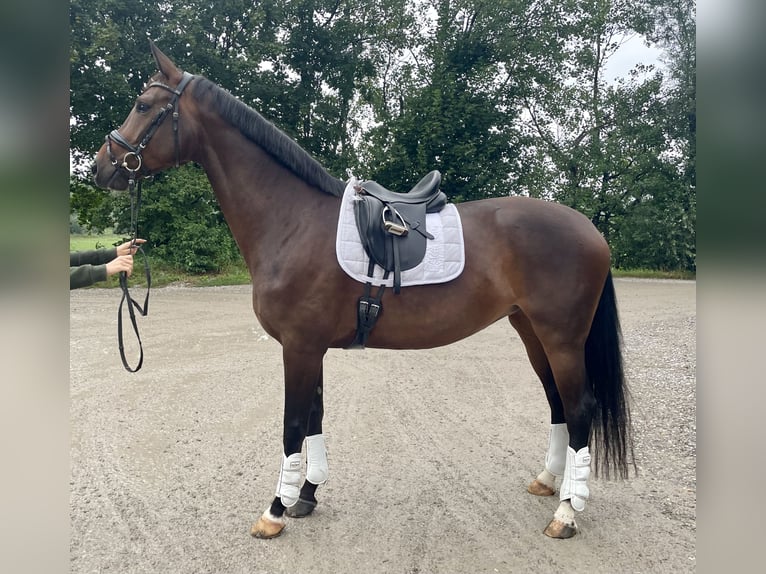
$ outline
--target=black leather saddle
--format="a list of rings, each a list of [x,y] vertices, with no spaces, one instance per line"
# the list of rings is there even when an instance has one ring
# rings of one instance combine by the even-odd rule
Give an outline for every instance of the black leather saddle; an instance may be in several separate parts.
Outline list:
[[[410,192],[404,193],[393,192],[372,181],[365,181],[358,185],[354,205],[355,218],[361,241],[371,260],[370,275],[373,269],[373,263],[383,268],[386,278],[390,272],[394,274],[393,284],[395,293],[399,293],[401,286],[401,272],[415,267],[424,259],[428,239],[434,238],[426,229],[426,214],[440,211],[447,204],[447,197],[439,188],[442,174],[434,170],[421,179]]]

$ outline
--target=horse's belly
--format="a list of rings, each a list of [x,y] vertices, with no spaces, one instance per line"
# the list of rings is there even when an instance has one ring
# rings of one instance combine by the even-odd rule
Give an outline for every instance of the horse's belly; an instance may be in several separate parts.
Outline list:
[[[408,290],[403,290],[401,295],[388,294],[383,299],[383,309],[380,319],[370,335],[367,346],[375,348],[408,349],[426,349],[451,344],[474,334],[514,311],[513,302],[488,295],[484,297],[472,297],[466,293],[459,297],[440,297],[440,290],[423,286],[422,291],[434,290],[430,294],[424,293],[413,301],[407,301]],[[395,297],[403,297],[399,302]]]

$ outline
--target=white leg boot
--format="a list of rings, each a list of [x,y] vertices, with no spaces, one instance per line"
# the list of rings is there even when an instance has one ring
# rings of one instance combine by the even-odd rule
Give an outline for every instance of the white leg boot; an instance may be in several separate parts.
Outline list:
[[[320,485],[325,483],[328,477],[328,470],[329,472],[325,440],[323,434],[318,434],[306,437],[307,465],[306,480],[315,485]]]
[[[299,498],[299,494],[301,479],[301,453],[300,452],[287,456],[283,455],[283,459],[279,479],[276,490],[276,495],[280,498],[283,505],[288,508],[296,504]]]
[[[533,494],[540,496],[552,496],[555,492],[555,484],[556,478],[564,475],[566,462],[566,450],[568,446],[569,438],[567,427],[565,423],[559,424],[551,424],[548,447],[545,459],[545,468],[528,487],[528,491]]]
[[[589,496],[589,489],[587,483],[589,477],[591,457],[588,446],[584,446],[576,453],[572,447],[567,447],[566,460],[566,466],[560,492],[560,501],[569,500],[574,510],[579,512],[584,510],[585,504]]]

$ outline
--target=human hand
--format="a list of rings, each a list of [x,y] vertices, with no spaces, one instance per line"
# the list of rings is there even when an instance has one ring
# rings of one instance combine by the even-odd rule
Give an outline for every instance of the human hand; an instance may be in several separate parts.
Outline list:
[[[118,256],[127,255],[132,255],[136,253],[138,248],[137,245],[141,245],[147,241],[145,239],[135,238],[135,245],[133,245],[133,241],[128,241],[120,245],[116,248]]]
[[[133,259],[132,255],[122,255],[117,257],[110,262],[106,264],[106,268],[107,276],[111,276],[122,271],[126,271],[128,276],[130,276],[132,272],[133,264]]]

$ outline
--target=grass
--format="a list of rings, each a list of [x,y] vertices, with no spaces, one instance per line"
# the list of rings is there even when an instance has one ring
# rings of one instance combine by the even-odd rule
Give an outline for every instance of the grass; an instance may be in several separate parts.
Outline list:
[[[127,239],[127,238],[121,235],[112,234],[90,235],[70,234],[70,251],[81,251],[105,248],[111,248]]]
[[[655,279],[671,279],[696,280],[696,274],[692,272],[682,270],[668,271],[644,269],[616,269],[612,268],[612,273],[614,277],[652,278]]]
[[[200,274],[192,274],[186,273],[163,262],[149,257],[152,287],[160,287],[170,285],[184,285],[202,287],[251,284],[251,278],[243,261],[239,260],[216,273]],[[80,251],[114,246],[125,240],[124,236],[112,234],[100,235],[70,235],[70,251]],[[665,279],[696,279],[696,274],[686,271],[663,271],[644,269],[612,269],[613,277],[627,277]],[[135,261],[134,272],[130,280],[131,285],[142,286],[146,284],[143,259],[140,255]],[[95,287],[119,287],[117,276],[113,276],[106,281],[95,285]]]
[[[152,286],[163,286],[173,284],[180,284],[198,287],[205,287],[231,285],[245,285],[251,283],[250,274],[244,262],[240,260],[236,263],[230,264],[219,272],[203,274],[189,274],[172,267],[163,262],[150,262],[151,268]],[[134,264],[134,275],[137,273],[141,275],[140,279],[136,275],[135,279],[137,284],[145,284],[143,264],[140,257]]]
[[[198,287],[204,287],[234,285],[246,285],[251,283],[249,272],[243,262],[230,265],[218,272],[205,274],[190,274],[170,266],[164,262],[148,257],[152,288],[173,285],[180,285]],[[134,269],[129,281],[131,287],[144,287],[146,283],[146,276],[143,257],[139,255],[134,262]],[[119,287],[118,276],[114,275],[103,282],[97,283],[92,287],[108,288]]]

